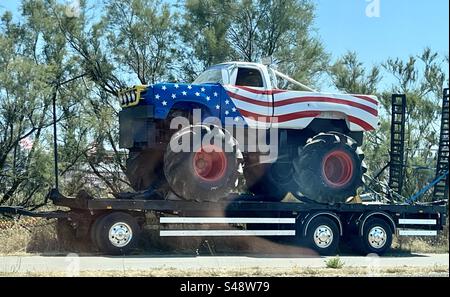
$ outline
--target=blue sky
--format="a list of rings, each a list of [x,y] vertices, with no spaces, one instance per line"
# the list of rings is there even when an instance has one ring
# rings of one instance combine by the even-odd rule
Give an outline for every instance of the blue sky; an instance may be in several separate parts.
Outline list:
[[[405,59],[412,54],[419,54],[425,47],[429,46],[443,56],[448,55],[449,51],[449,0],[443,0],[315,0],[317,9],[315,25],[318,34],[334,60],[349,50],[357,52],[361,60],[367,66],[381,63],[389,57],[400,57]],[[16,11],[19,1],[13,0],[0,0],[0,14],[6,9]],[[379,2],[379,17],[367,17],[366,10],[368,5],[375,5]],[[173,3],[175,0],[165,0]]]
[[[316,26],[323,42],[330,53],[335,57],[343,54],[348,50],[355,50],[364,62],[371,64],[380,62],[389,57],[406,57],[410,54],[416,54],[428,46],[444,55],[448,54],[449,42],[449,0],[378,0],[380,7],[380,16],[370,18],[366,16],[366,7],[373,1],[365,0],[317,0]]]

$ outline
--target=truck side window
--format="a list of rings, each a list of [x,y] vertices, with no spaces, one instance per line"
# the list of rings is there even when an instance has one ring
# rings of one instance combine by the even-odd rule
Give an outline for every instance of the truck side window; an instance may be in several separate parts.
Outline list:
[[[236,81],[236,85],[244,86],[257,87],[264,87],[263,80],[261,74],[257,69],[247,68],[238,68],[238,71]]]

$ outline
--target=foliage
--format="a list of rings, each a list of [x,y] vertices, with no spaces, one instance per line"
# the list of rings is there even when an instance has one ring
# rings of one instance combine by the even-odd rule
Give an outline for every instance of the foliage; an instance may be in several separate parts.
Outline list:
[[[326,267],[328,268],[335,269],[339,269],[343,268],[343,267],[345,263],[337,256],[338,257],[333,257],[325,260]]]
[[[194,76],[207,67],[228,60],[235,60],[253,62],[259,62],[262,58],[271,56],[280,70],[290,74],[293,78],[306,83],[312,83],[317,75],[324,71],[329,58],[324,49],[323,45],[314,33],[313,23],[314,17],[314,6],[311,1],[303,0],[229,0],[225,1],[211,0],[188,0],[185,5],[184,22],[182,34],[187,52],[191,52],[196,60],[192,64],[197,64],[197,68],[191,68],[190,77]],[[193,37],[198,39],[192,46]]]
[[[336,87],[349,93],[376,94],[380,100],[380,126],[377,130],[366,135],[364,150],[366,154],[365,162],[369,165],[369,173],[374,175],[389,162],[391,97],[392,94],[406,94],[407,100],[405,142],[405,179],[402,195],[408,197],[429,183],[435,175],[436,156],[440,125],[439,126],[443,90],[448,81],[445,69],[448,65],[448,59],[441,57],[429,48],[425,48],[422,53],[415,56],[410,56],[405,60],[398,58],[388,58],[382,65],[373,67],[370,71],[366,72],[365,67],[358,59],[356,53],[349,52],[338,60],[329,70],[333,82]],[[380,89],[380,82],[384,78],[393,77],[395,84],[384,89]],[[429,194],[425,196],[425,200],[432,198]],[[386,174],[381,179],[387,179]]]
[[[395,92],[407,93],[408,99],[407,139],[407,166],[405,195],[409,195],[431,178],[433,170],[417,170],[417,168],[433,167],[435,163],[434,145],[437,141],[440,100],[443,86],[449,83],[443,65],[448,66],[448,56],[443,59],[429,48],[418,56],[412,56],[406,60],[392,58],[368,70],[360,63],[356,54],[350,52],[329,65],[330,58],[314,28],[315,7],[311,0],[188,0],[175,4],[167,1],[137,0],[126,1],[114,0],[102,3],[95,1],[81,0],[74,12],[58,0],[22,0],[19,15],[13,17],[10,12],[3,13],[0,20],[0,204],[15,204],[33,207],[40,206],[48,189],[53,185],[52,116],[52,102],[56,99],[59,155],[59,173],[63,193],[72,194],[83,188],[102,195],[127,189],[128,183],[123,174],[127,152],[118,148],[118,112],[120,108],[116,96],[118,89],[128,85],[154,83],[160,81],[191,81],[201,71],[214,64],[230,60],[259,61],[266,56],[273,56],[275,67],[304,83],[314,84],[321,73],[327,70],[335,87],[349,93],[372,93],[378,95],[382,103],[380,128],[366,136],[365,150],[371,173],[375,172],[388,161],[390,93]],[[381,89],[381,82],[388,76],[395,77],[395,86]]]
[[[57,36],[50,36],[51,25],[49,20],[38,22],[35,17],[35,12],[43,7],[38,3],[23,1],[23,15],[26,21],[26,26],[12,22],[12,15],[7,12],[1,17],[0,48],[0,152],[0,204],[11,203],[22,205],[30,203],[35,196],[42,197],[44,188],[48,186],[51,180],[47,170],[49,156],[45,148],[45,130],[51,123],[48,115],[51,101],[57,91],[56,87],[57,83],[65,74],[60,67],[62,57],[61,44]],[[50,44],[48,40],[55,37]]]
[[[405,148],[405,163],[406,165],[404,190],[403,195],[409,196],[423,187],[434,177],[435,173],[437,145],[439,139],[439,135],[440,125],[439,125],[442,102],[442,96],[445,85],[448,81],[445,70],[448,66],[444,59],[427,47],[420,55],[410,56],[406,61],[399,58],[390,58],[383,64],[383,68],[396,79],[396,84],[385,90],[382,103],[385,109],[389,104],[388,99],[388,93],[401,93],[406,94],[407,98]]]

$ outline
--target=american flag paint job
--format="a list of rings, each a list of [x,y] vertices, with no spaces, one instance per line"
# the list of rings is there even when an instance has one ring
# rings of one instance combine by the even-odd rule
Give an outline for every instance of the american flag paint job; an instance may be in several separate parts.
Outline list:
[[[211,84],[194,85],[194,84],[164,83],[160,84],[150,85],[145,95],[143,104],[155,104],[155,118],[165,119],[172,108],[189,104],[195,104],[201,106],[207,110],[209,115],[220,118],[224,125],[225,118],[229,118],[235,124],[247,125],[251,127],[266,127],[274,126],[287,129],[302,129],[308,126],[314,118],[341,118],[346,120],[351,131],[367,131],[375,129],[378,124],[378,102],[375,96],[339,94],[330,94],[310,92],[281,90],[268,90],[261,88],[229,85]]]
[[[327,118],[327,112],[331,112],[336,116],[347,120],[351,131],[366,131],[375,129],[378,124],[378,102],[374,96],[339,94],[330,94],[298,91],[276,90],[264,90],[261,88],[255,88],[225,85],[228,95],[241,113],[247,122],[249,118],[253,124],[257,118],[257,122],[269,122],[276,123],[277,127],[291,129],[300,129],[305,128],[315,117],[323,117]]]

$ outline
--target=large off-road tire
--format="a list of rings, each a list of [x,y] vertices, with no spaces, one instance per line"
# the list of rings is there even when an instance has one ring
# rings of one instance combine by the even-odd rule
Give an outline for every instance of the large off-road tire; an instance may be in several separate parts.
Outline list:
[[[157,149],[151,148],[143,149],[136,148],[130,149],[126,163],[126,167],[125,174],[130,182],[132,188],[136,191],[145,191],[151,187],[156,190],[160,190],[163,193],[167,191],[167,183],[164,174],[164,157],[165,149]],[[181,110],[172,110],[168,116],[166,122],[169,123],[176,117],[182,117],[189,120],[189,122],[193,122],[194,120],[192,112]],[[207,112],[202,110],[202,114],[203,118],[200,120],[204,120],[209,115]],[[169,126],[167,126],[166,133],[175,133],[175,130],[171,130]]]
[[[132,187],[136,191],[142,191],[147,189],[152,185],[157,187],[164,179],[163,168],[163,164],[164,150],[152,149],[148,149],[144,150],[130,150],[126,164],[126,169],[125,173]]]
[[[173,192],[183,199],[187,200],[204,201],[218,201],[228,196],[238,188],[243,171],[243,159],[242,154],[237,146],[237,142],[229,132],[213,125],[203,125],[197,124],[185,128],[174,134],[167,148],[164,158],[164,171],[166,179]],[[182,151],[178,151],[182,147],[186,148]],[[207,139],[211,140],[206,143],[203,141]],[[194,140],[201,140],[202,144]]]
[[[320,203],[337,203],[344,202],[350,197],[356,195],[357,189],[363,185],[363,175],[366,170],[363,160],[364,156],[357,144],[353,139],[345,135],[335,132],[321,133],[308,140],[306,145],[302,148],[300,148],[298,157],[294,162],[294,166],[296,173],[293,177],[299,186],[300,192],[308,198]]]
[[[247,183],[247,187],[251,192],[264,198],[265,201],[272,201],[276,202],[280,201],[290,192],[297,192],[298,186],[295,182],[293,177],[295,172],[292,162],[276,162],[271,164],[260,164],[251,168],[244,168],[244,173]]]

